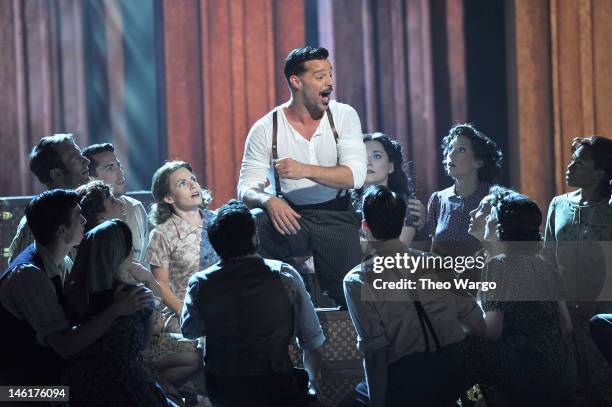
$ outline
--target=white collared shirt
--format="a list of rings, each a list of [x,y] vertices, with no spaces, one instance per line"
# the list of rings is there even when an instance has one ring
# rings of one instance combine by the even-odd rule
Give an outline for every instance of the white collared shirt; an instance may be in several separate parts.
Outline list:
[[[291,126],[282,110],[288,106],[288,102],[278,107],[278,123],[277,144],[279,159],[290,157],[302,163],[327,167],[333,167],[339,164],[346,166],[352,171],[354,188],[360,188],[364,183],[367,173],[367,155],[358,114],[351,106],[332,100],[329,105],[339,137],[337,146],[326,114],[323,117],[309,142]],[[238,196],[241,200],[248,189],[263,191],[267,179],[271,183],[265,192],[275,195],[274,172],[271,165],[272,157],[272,133],[273,123],[271,111],[253,125],[247,137],[237,190]],[[295,204],[302,205],[320,203],[335,199],[338,189],[328,187],[307,179],[294,180],[281,178],[281,188],[284,195]]]

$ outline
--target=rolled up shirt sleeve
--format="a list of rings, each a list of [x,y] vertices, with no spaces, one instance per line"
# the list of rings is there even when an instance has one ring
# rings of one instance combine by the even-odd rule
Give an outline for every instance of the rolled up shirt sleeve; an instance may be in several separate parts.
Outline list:
[[[47,275],[42,271],[34,267],[22,266],[22,269],[18,270],[1,285],[0,296],[2,304],[14,315],[19,319],[26,320],[35,331],[37,339],[41,344],[46,345],[45,339],[47,335],[70,328],[70,324],[59,301],[53,284]]]
[[[325,339],[320,323],[309,294],[306,290],[302,278],[294,268],[287,264],[283,264],[280,275],[283,286],[287,292],[294,309],[295,321],[295,333],[298,345],[302,350],[311,350],[320,347],[324,343]]]
[[[247,190],[252,189],[260,191],[264,190],[270,168],[271,156],[271,139],[268,140],[265,122],[267,115],[256,123],[250,130],[245,143],[245,147],[237,188],[237,197],[242,200]]]
[[[180,326],[182,335],[186,338],[191,339],[197,339],[206,335],[205,325],[203,320],[199,314],[198,302],[199,296],[199,281],[196,274],[189,279],[187,292],[186,293],[180,320]]]
[[[359,117],[355,109],[348,105],[344,105],[346,109],[339,125],[338,132],[338,146],[339,164],[346,166],[351,170],[353,177],[353,187],[357,189],[362,187],[365,181],[367,174],[367,153],[363,139],[362,129]]]
[[[388,346],[390,342],[386,335],[383,322],[373,302],[362,301],[361,289],[367,289],[361,281],[357,273],[348,273],[344,280],[344,290],[348,308],[351,319],[358,335],[357,342],[358,349],[363,352],[371,352]]]

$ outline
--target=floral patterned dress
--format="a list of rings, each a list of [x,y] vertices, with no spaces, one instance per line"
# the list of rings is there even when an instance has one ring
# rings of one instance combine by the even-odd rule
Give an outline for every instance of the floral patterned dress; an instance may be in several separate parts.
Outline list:
[[[214,216],[214,212],[204,209],[201,213],[203,221],[201,226],[197,227],[189,224],[188,222],[176,215],[172,215],[167,221],[157,227],[151,232],[149,244],[145,257],[145,263],[160,267],[166,268],[170,271],[169,280],[170,287],[180,300],[184,299],[188,281],[193,274],[208,267],[217,262],[219,258],[207,237],[207,229]],[[184,339],[180,333],[178,317],[172,313],[169,309],[162,306],[157,315],[156,327],[151,345],[143,354],[144,362],[153,369],[150,362],[166,355],[197,350],[196,342]]]

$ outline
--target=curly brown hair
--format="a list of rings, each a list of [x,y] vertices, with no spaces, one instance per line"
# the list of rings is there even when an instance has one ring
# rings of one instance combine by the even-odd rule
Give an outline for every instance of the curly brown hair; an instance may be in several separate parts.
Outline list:
[[[99,215],[105,211],[104,204],[104,200],[112,195],[111,194],[110,186],[99,180],[95,180],[88,183],[77,188],[76,191],[79,197],[79,203],[81,207],[82,214],[86,220],[85,231],[86,232],[92,229],[99,224]]]

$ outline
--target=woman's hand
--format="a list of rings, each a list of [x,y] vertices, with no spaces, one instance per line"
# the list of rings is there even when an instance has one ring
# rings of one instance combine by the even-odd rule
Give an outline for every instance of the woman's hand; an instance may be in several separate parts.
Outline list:
[[[138,262],[134,260],[129,262],[128,268],[129,272],[139,281],[143,282],[147,282],[155,278],[152,274],[148,269]]]
[[[411,218],[413,216],[416,222],[412,225],[419,230],[424,226],[426,219],[426,209],[419,199],[408,199],[407,209],[409,210]]]
[[[162,297],[162,291],[160,286],[151,271],[150,271],[144,266],[140,263],[134,260],[128,265],[128,270],[133,277],[137,280],[146,284],[147,288],[151,290],[156,297]]]
[[[115,316],[125,316],[130,315],[139,310],[148,307],[154,300],[151,291],[142,286],[134,287],[127,287],[123,284],[122,284],[115,288],[113,302],[111,305]]]

